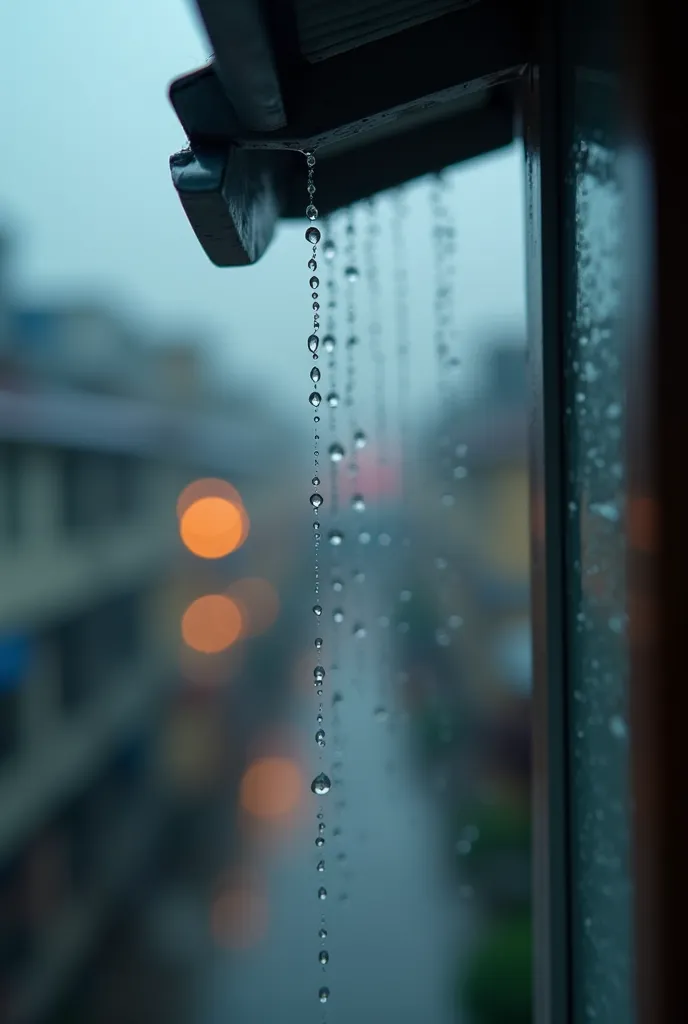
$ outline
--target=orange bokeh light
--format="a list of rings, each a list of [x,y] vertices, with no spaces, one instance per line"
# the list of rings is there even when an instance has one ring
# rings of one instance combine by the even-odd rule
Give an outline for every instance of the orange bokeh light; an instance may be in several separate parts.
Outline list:
[[[289,758],[277,757],[264,757],[256,760],[248,767],[241,781],[240,790],[240,800],[243,810],[256,818],[265,819],[283,818],[293,814],[300,802],[303,790],[303,779],[297,764]]]
[[[215,654],[227,649],[238,639],[242,630],[242,616],[237,604],[226,595],[218,594],[204,595],[193,602],[184,613],[181,624],[181,631],[184,642],[194,650],[208,654]]]
[[[224,557],[241,546],[247,538],[250,527],[250,521],[238,491],[226,481],[218,478],[206,478],[195,481],[184,488],[177,501],[177,514],[181,539],[187,548],[198,557],[212,559]]]
[[[257,578],[246,578],[235,582],[228,589],[227,593],[240,609],[244,626],[244,635],[253,636],[266,632],[274,623],[279,615],[280,605],[279,598],[274,586],[265,579]]]
[[[256,885],[245,880],[237,880],[220,891],[214,899],[211,909],[211,928],[213,937],[218,944],[224,947],[237,950],[250,948],[258,943],[266,934],[268,923],[268,908],[266,898]]]

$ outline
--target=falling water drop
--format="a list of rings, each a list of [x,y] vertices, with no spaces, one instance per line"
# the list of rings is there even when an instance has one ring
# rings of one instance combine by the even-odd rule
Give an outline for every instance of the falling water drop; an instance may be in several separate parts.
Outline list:
[[[308,343],[307,341],[309,351],[314,354],[318,352],[317,351],[319,346],[319,338],[317,334],[311,334],[308,338]]]
[[[313,606],[313,613],[319,618],[322,614],[322,607],[318,604],[317,604]]]
[[[314,645],[317,650],[321,649],[323,645],[323,641],[321,637],[317,637],[314,642]]]
[[[364,432],[359,430],[354,433],[354,444],[357,449],[361,449],[365,447],[367,443],[367,438]]]
[[[321,378],[321,372],[317,367],[313,367],[310,372],[310,378],[313,383],[317,384]]]
[[[324,1003],[328,1001],[330,994],[330,990],[326,987],[322,987],[319,991],[319,1002]]]
[[[317,262],[314,257],[308,260],[308,266],[309,270],[314,271],[317,269]]]
[[[310,277],[309,285],[312,290],[316,290],[319,286],[320,282],[317,276]]]
[[[324,887],[320,887],[318,891],[318,898],[321,900],[325,900],[327,897],[327,891]]]
[[[325,841],[323,837],[319,835],[316,839],[315,842],[316,847],[321,848],[325,845]]]
[[[318,958],[320,963],[323,965],[327,964],[329,961],[329,953],[325,950],[320,950]]]
[[[322,495],[315,491],[310,497],[309,501],[311,505],[314,509],[318,509],[322,505],[323,501]]]
[[[322,724],[323,720],[323,716],[320,712],[316,717],[316,721],[318,724]]]
[[[313,674],[316,681],[321,682],[324,678],[326,674],[325,670],[322,665],[317,665],[314,669]]]
[[[328,534],[328,538],[330,545],[336,547],[342,544],[344,539],[344,535],[342,531],[338,529],[331,529]]]
[[[306,215],[309,220],[313,220],[317,219],[318,215],[318,210],[313,204],[309,204],[306,209]],[[318,231],[318,237],[320,234]]]
[[[325,928],[321,928],[318,933],[321,940],[325,940],[326,939],[328,934],[326,929]]]
[[[341,444],[334,442],[336,443],[331,444],[329,450],[329,455],[332,462],[339,462],[343,459],[345,454],[344,449]]]
[[[319,729],[315,735],[315,742],[321,747],[325,747],[326,743],[325,733],[323,729]]]
[[[317,864],[316,866],[316,870],[320,873],[324,872],[325,868],[325,864],[324,860],[320,860]]]
[[[312,780],[311,789],[314,794],[319,795],[325,795],[331,790],[331,782],[328,776],[321,772]]]
[[[317,408],[321,402],[321,395],[316,390],[309,395],[309,401],[312,406]]]
[[[320,241],[321,237],[321,233],[318,228],[312,225],[307,228],[305,233],[305,237],[308,242],[315,245]],[[308,216],[308,210],[307,213]]]

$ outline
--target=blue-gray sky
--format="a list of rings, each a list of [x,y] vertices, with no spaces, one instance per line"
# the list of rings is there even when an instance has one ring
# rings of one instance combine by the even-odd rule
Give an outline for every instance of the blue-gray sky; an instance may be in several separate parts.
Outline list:
[[[7,221],[17,236],[16,283],[28,295],[98,295],[120,304],[155,329],[209,329],[213,353],[225,367],[235,367],[289,400],[303,389],[303,341],[308,312],[304,280],[302,225],[283,227],[267,255],[256,267],[222,271],[209,264],[187,223],[169,179],[168,156],[186,141],[165,95],[169,79],[202,63],[209,51],[189,5],[181,0],[119,0],[111,5],[84,0],[29,0],[4,6],[0,14],[0,119],[3,155],[0,164],[0,220]],[[472,361],[475,341],[488,331],[522,324],[524,313],[521,162],[518,148],[465,166],[456,175],[454,197],[460,240],[457,296],[466,365]],[[433,380],[428,324],[432,266],[427,188],[411,192],[408,237],[415,275],[411,315],[417,362],[414,382],[419,399]],[[386,250],[381,265],[384,274],[391,254]]]

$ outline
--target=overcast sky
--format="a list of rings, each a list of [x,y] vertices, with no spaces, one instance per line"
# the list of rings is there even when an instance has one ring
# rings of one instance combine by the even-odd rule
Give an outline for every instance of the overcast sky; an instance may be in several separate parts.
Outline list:
[[[303,344],[308,321],[302,224],[282,227],[268,254],[255,267],[222,271],[210,265],[187,222],[170,181],[167,157],[186,141],[165,95],[169,79],[202,63],[209,49],[188,5],[181,0],[119,0],[115,3],[95,3],[91,0],[28,0],[3,4],[0,13],[0,217],[16,234],[15,279],[24,296],[99,296],[124,308],[154,330],[186,329],[206,335],[221,366],[261,382],[273,400],[279,395],[290,401],[303,392]],[[474,362],[475,346],[492,331],[521,331],[524,315],[522,170],[518,147],[459,169],[453,191],[460,245],[457,297],[465,364]],[[408,241],[415,273],[411,316],[416,355],[414,385],[419,400],[433,384],[432,354],[422,345],[430,339],[428,299],[433,279],[427,187],[411,190]],[[382,273],[390,267],[389,245],[382,257]]]

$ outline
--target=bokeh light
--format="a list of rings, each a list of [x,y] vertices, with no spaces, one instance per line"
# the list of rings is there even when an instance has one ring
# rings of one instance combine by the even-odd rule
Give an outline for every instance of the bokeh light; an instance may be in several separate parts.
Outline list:
[[[246,877],[242,873],[225,881],[212,902],[210,920],[213,938],[218,945],[233,950],[241,950],[253,947],[265,936],[268,924],[268,906],[266,897],[253,878]]]
[[[208,654],[215,654],[228,648],[238,639],[242,630],[242,617],[240,609],[231,598],[223,594],[210,594],[198,598],[185,610],[181,624],[182,638],[187,645],[194,650]]]
[[[264,757],[256,760],[248,767],[241,781],[240,792],[240,800],[243,810],[256,818],[269,820],[288,817],[296,811],[300,802],[303,790],[303,778],[298,766],[292,759],[280,757]]]
[[[249,533],[250,521],[238,491],[226,481],[218,478],[205,478],[193,482],[184,488],[177,501],[177,514],[181,539],[187,548],[198,557],[212,559],[225,557],[243,544]]]
[[[179,667],[182,678],[194,687],[203,690],[211,690],[229,683],[237,677],[243,666],[245,658],[245,649],[242,644],[234,643],[230,647],[215,653],[202,652],[182,644],[179,651]]]
[[[247,578],[236,581],[228,588],[227,593],[240,609],[243,623],[243,631],[245,636],[255,636],[266,632],[274,623],[279,615],[280,607],[279,597],[275,588],[269,581],[261,578]]]

